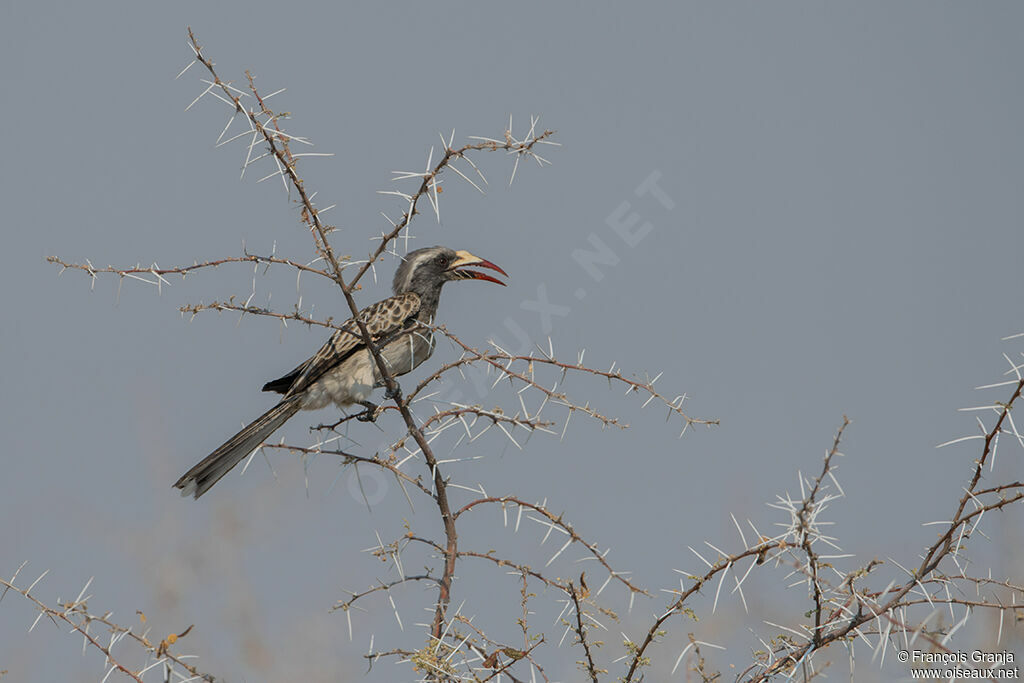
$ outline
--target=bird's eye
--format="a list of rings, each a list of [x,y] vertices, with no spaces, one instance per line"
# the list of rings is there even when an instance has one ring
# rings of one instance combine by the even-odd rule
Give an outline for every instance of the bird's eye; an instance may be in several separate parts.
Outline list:
[[[450,260],[448,256],[444,255],[438,256],[437,262],[440,267],[445,268],[449,265]]]

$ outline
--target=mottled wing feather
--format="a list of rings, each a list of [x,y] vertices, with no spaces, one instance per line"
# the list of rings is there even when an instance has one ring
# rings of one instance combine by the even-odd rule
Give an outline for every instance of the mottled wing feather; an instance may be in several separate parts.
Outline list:
[[[361,333],[354,319],[350,319],[343,324],[319,350],[316,354],[287,375],[266,384],[263,390],[276,391],[289,396],[302,392],[326,372],[349,357],[354,352],[365,347]],[[375,342],[382,346],[392,337],[404,329],[408,321],[416,316],[420,307],[420,300],[417,294],[409,292],[382,300],[362,310],[359,314]]]

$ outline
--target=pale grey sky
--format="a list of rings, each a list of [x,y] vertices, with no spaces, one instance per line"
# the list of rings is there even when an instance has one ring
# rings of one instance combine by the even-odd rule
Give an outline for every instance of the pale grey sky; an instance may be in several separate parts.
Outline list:
[[[7,1],[0,10],[5,150],[1,181],[6,261],[1,276],[4,464],[0,482],[0,573],[8,577],[26,559],[29,581],[48,568],[39,595],[73,597],[92,575],[93,607],[133,624],[142,609],[158,635],[197,624],[182,648],[201,655],[201,668],[231,680],[396,680],[410,672],[384,663],[363,677],[369,638],[417,648],[424,594],[415,588],[397,597],[406,629],[400,633],[386,604],[358,617],[351,643],[344,615],[326,613],[344,589],[363,588],[388,570],[361,550],[402,533],[402,517],[435,529],[425,504],[412,513],[394,481],[382,480],[370,513],[350,472],[323,458],[304,467],[281,455],[229,477],[198,503],[180,499],[170,486],[179,474],[272,402],[258,388],[309,355],[325,332],[229,315],[178,316],[180,305],[249,294],[253,268],[228,265],[157,292],[138,282],[88,279],[45,264],[48,254],[99,265],[178,264],[254,251],[310,259],[311,246],[278,182],[238,181],[244,147],[213,148],[226,119],[224,107],[211,100],[182,111],[202,89],[197,69],[174,81],[189,59],[184,27],[191,25],[224,76],[241,82],[246,68],[292,117],[289,127],[336,157],[303,161],[303,174],[336,225],[339,251],[362,255],[398,205],[375,192],[389,187],[390,170],[421,168],[439,133],[500,136],[510,114],[518,133],[534,113],[558,134],[550,168],[522,165],[509,189],[510,159],[478,158],[491,183],[486,196],[449,177],[440,219],[418,217],[415,247],[438,243],[479,253],[510,272],[507,290],[476,283],[447,287],[439,315],[467,341],[526,336],[573,359],[583,346],[591,363],[656,374],[666,394],[687,393],[690,412],[722,423],[677,439],[678,428],[596,383],[579,382],[578,391],[634,426],[622,433],[574,419],[564,442],[537,434],[521,452],[494,439],[452,473],[465,483],[550,503],[652,591],[677,585],[673,568],[696,569],[687,545],[739,543],[729,513],[769,528],[780,516],[763,504],[797,487],[797,471],[814,472],[844,414],[851,417],[840,475],[847,496],[830,511],[852,567],[876,557],[913,558],[934,533],[919,523],[947,516],[973,457],[967,448],[934,449],[941,442],[972,432],[974,416],[955,409],[988,401],[972,387],[1003,379],[1003,352],[1019,357],[1022,344],[999,339],[1024,330],[1021,265],[1024,100],[1019,73],[1024,6],[1012,2],[560,4],[349,4],[69,3]],[[102,658],[45,622],[26,636],[35,614],[9,595],[0,606],[0,664],[12,681],[99,680]],[[675,622],[658,661],[670,668],[689,631],[732,648],[710,660],[729,680],[788,607],[805,599],[777,572],[745,615],[735,595],[699,624]],[[478,567],[466,570],[456,601],[481,618],[517,617],[516,582]],[[556,549],[533,530],[505,534],[493,513],[465,538],[541,566]],[[1021,510],[993,518],[978,560],[1019,578]],[[294,275],[259,277],[254,303],[287,310],[297,302]],[[346,313],[337,292],[308,280],[302,284],[303,306],[325,317]],[[666,604],[657,592],[607,635],[609,649]],[[552,647],[542,656],[552,680],[579,681],[574,651]],[[598,279],[571,254],[597,239],[616,254]],[[387,261],[359,298],[364,305],[384,296],[393,265]],[[1020,452],[1008,449],[991,476],[1021,479]],[[857,680],[891,680],[907,670],[872,667],[865,652]],[[294,419],[284,433],[298,443],[325,413]],[[370,451],[387,437],[362,425],[351,435]],[[548,619],[535,625],[557,644],[563,630]],[[631,245],[613,227],[636,214]],[[554,571],[573,576],[581,567],[569,561]],[[455,356],[442,344],[431,366]]]

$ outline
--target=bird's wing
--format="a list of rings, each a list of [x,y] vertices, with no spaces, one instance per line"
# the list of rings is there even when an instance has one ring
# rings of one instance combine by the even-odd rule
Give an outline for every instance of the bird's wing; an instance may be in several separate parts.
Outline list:
[[[264,391],[274,391],[291,396],[303,391],[329,370],[346,359],[357,350],[365,347],[361,333],[354,318],[344,323],[314,355],[285,376],[269,382],[263,387]],[[385,345],[391,338],[404,329],[409,321],[417,315],[420,307],[420,298],[416,293],[408,292],[382,300],[360,311],[359,317],[365,324],[370,335],[379,346]]]

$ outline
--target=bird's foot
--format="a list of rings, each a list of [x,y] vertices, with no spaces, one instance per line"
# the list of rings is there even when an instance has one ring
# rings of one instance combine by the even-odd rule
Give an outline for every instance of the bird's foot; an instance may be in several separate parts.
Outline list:
[[[396,400],[401,398],[401,390],[400,386],[396,382],[393,390],[390,388],[386,388],[385,393],[385,398],[391,400]]]
[[[362,412],[356,415],[356,420],[363,422],[375,422],[379,406],[369,401],[361,401],[360,404],[366,409]]]

